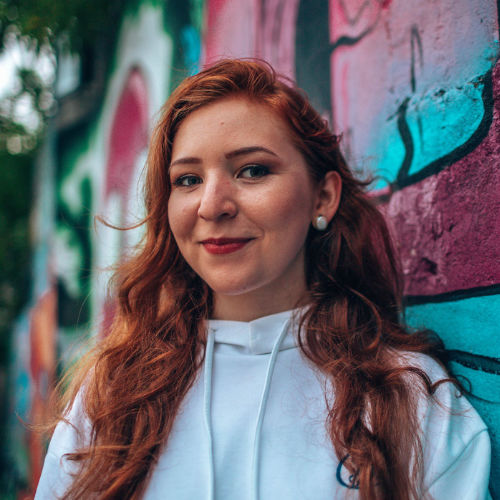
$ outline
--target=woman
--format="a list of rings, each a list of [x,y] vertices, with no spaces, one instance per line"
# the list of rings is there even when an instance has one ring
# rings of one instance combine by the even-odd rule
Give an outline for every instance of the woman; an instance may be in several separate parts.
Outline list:
[[[335,136],[301,93],[278,78],[270,67],[259,62],[228,59],[185,80],[167,102],[153,136],[147,164],[145,239],[138,251],[117,273],[118,310],[111,331],[75,376],[66,403],[66,421],[58,424],[48,452],[36,498],[115,498],[326,499],[351,497],[364,499],[457,498],[486,498],[490,451],[486,426],[451,382],[434,356],[437,346],[422,332],[409,334],[400,323],[400,289],[397,268],[385,222],[345,164]]]

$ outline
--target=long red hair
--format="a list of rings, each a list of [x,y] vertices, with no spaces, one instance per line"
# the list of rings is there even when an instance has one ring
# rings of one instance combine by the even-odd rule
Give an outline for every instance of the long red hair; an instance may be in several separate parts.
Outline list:
[[[168,448],[168,439],[181,402],[192,385],[203,360],[205,341],[204,321],[211,315],[213,305],[211,290],[188,266],[179,251],[169,226],[167,207],[171,187],[168,172],[175,135],[182,120],[196,109],[229,96],[240,96],[268,106],[289,125],[292,140],[307,161],[312,177],[319,182],[330,169],[339,172],[343,185],[339,210],[326,232],[310,231],[306,244],[306,275],[312,305],[301,321],[300,346],[304,354],[326,375],[334,398],[327,398],[329,435],[337,455],[355,477],[361,499],[388,499],[407,500],[420,496],[421,448],[417,432],[416,399],[419,392],[431,394],[435,390],[424,371],[402,364],[398,351],[434,353],[436,346],[424,332],[409,333],[401,324],[401,286],[398,268],[385,220],[365,193],[365,184],[354,177],[339,151],[339,141],[302,93],[277,75],[266,63],[244,60],[224,60],[187,79],[172,94],[165,105],[150,144],[145,187],[146,225],[145,238],[135,254],[120,266],[115,276],[117,313],[109,333],[81,365],[62,404],[69,409],[80,392],[83,409],[93,428],[86,447],[67,456],[81,465],[65,498],[140,498],[161,451]]]

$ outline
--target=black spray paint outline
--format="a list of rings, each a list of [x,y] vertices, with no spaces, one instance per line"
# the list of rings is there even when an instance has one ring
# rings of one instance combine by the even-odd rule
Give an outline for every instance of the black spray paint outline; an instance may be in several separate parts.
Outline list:
[[[434,160],[414,174],[404,177],[398,173],[397,180],[389,185],[391,193],[429,177],[438,173],[442,170],[463,158],[476,149],[487,136],[491,127],[493,120],[494,105],[493,90],[493,70],[499,59],[497,59],[490,70],[472,82],[474,84],[483,83],[482,99],[484,114],[480,123],[468,140],[450,152],[443,156]],[[406,113],[408,100],[404,101],[397,111],[398,119],[398,129],[400,132],[401,138],[406,147],[404,140],[408,138],[406,131],[410,134],[409,137],[412,140],[411,134],[406,119]],[[500,39],[500,0],[497,0],[497,16],[498,36]],[[414,66],[413,37],[412,40],[412,60],[411,77],[414,76]],[[400,169],[408,167],[405,162],[406,154]],[[381,202],[388,201],[390,194],[384,196]],[[414,83],[411,79],[412,89]],[[411,147],[413,152],[413,141]]]
[[[339,37],[335,42],[331,43],[329,47],[330,48],[330,57],[334,50],[341,46],[352,46],[356,44],[372,32],[377,27],[380,17],[381,8],[379,4],[380,9],[377,12],[376,18],[372,24],[367,26],[367,28],[358,35],[354,37],[344,36]],[[358,10],[354,18],[349,18],[348,13],[343,0],[339,0],[339,3],[348,22],[352,26],[358,22],[362,15],[364,10],[370,4],[369,0],[365,1]]]
[[[425,178],[436,174],[460,160],[476,149],[487,136],[491,127],[493,120],[493,89],[492,68],[486,73],[475,80],[473,84],[483,84],[483,89],[481,95],[484,113],[481,121],[469,139],[448,153],[434,160],[412,175],[406,175],[410,167],[414,149],[413,140],[406,119],[406,114],[409,98],[405,99],[398,109],[397,113],[398,117],[398,130],[406,152],[401,166],[395,181],[389,185],[392,193],[407,186],[419,182]]]
[[[500,294],[500,284],[483,287],[477,287],[469,289],[452,291],[430,296],[404,296],[404,310],[408,307],[436,303],[447,303],[477,297],[483,297]],[[447,360],[456,362],[468,368],[493,374],[500,375],[500,358],[491,357],[459,350],[446,350]]]
[[[478,371],[489,373],[496,375],[500,375],[500,358],[496,358],[478,354],[474,354],[467,351],[457,350],[446,350],[445,353],[447,362],[455,362],[465,367]],[[487,399],[481,397],[480,399],[491,402]],[[479,397],[471,393],[474,397],[478,398]]]
[[[406,118],[406,113],[410,99],[408,96],[400,105],[397,112],[397,126],[405,148],[405,156],[395,181],[389,184],[390,192],[378,197],[377,201],[381,203],[389,200],[393,192],[415,183],[438,173],[445,168],[455,163],[476,149],[489,133],[493,119],[493,67],[473,83],[478,84],[483,84],[482,94],[483,110],[483,116],[480,123],[469,139],[450,152],[431,162],[412,175],[407,175],[410,168],[414,149],[413,139]],[[476,288],[463,291],[454,291],[449,293],[430,296],[405,296],[405,306],[436,302],[446,302],[468,297],[496,294],[500,292],[500,285],[494,285],[489,287]],[[454,360],[475,369],[489,372],[492,366],[496,369],[496,359],[468,353],[462,355],[460,351],[453,351]],[[342,37],[329,46],[330,54],[340,46],[353,46],[375,29],[375,24],[356,37]],[[421,41],[415,24],[411,30],[412,58],[415,59],[415,49],[417,47],[421,65],[423,63],[423,53],[421,54]],[[413,92],[416,88],[415,66],[415,60],[410,70],[410,83]],[[301,60],[297,57],[299,53],[296,46],[295,56],[296,70],[297,76],[300,71],[297,70]],[[499,26],[500,28],[500,0],[497,0],[498,7],[497,11]],[[330,104],[329,112],[332,113],[332,104],[330,99],[327,100]],[[299,12],[304,2],[300,1],[298,6]]]
[[[391,193],[422,180],[427,177],[434,175],[466,156],[478,147],[487,136],[493,120],[493,93],[492,68],[472,82],[475,85],[483,83],[483,90],[481,95],[483,107],[483,116],[477,128],[467,140],[448,153],[432,161],[413,174],[408,175],[414,155],[414,141],[406,119],[406,114],[410,98],[406,97],[397,110],[397,127],[405,149],[405,154],[395,179],[389,186]],[[416,79],[415,75],[416,53],[418,54],[419,64],[423,66],[423,47],[417,25],[412,25],[410,32],[411,55],[410,78],[410,84],[412,92],[416,92]],[[340,37],[337,41],[330,45],[330,54],[340,46],[353,46],[374,30],[378,24],[379,16],[378,14],[375,22],[356,37]],[[496,0],[498,4],[497,13],[500,21],[500,0]]]

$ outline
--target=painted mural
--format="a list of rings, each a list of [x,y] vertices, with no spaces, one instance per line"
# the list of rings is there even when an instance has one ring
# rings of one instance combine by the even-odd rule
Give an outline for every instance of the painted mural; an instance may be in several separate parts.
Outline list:
[[[143,216],[139,195],[147,142],[155,114],[174,86],[186,75],[221,57],[259,57],[268,60],[278,70],[298,82],[342,139],[343,148],[355,171],[374,177],[373,192],[388,218],[398,244],[406,280],[406,320],[410,325],[431,327],[445,340],[452,370],[470,380],[474,404],[490,428],[493,444],[492,496],[500,499],[500,250],[500,168],[500,69],[497,64],[499,39],[498,6],[494,0],[438,0],[424,4],[418,0],[196,0],[185,2],[164,2],[148,0],[125,12],[101,108],[97,114],[65,130],[55,131],[51,150],[57,172],[46,171],[46,179],[52,179],[53,226],[38,243],[34,267],[43,270],[35,284],[33,311],[20,322],[18,340],[23,337],[29,346],[17,344],[19,394],[15,406],[21,416],[42,411],[46,391],[55,377],[55,358],[67,360],[75,345],[99,333],[103,321],[108,322],[113,314],[106,293],[111,266],[140,239],[140,230],[124,233],[94,222],[94,215],[102,215],[111,225],[132,225]],[[32,443],[25,466],[35,483],[42,443]]]
[[[362,174],[375,176],[374,191],[390,221],[400,251],[406,282],[406,319],[411,326],[426,326],[435,330],[446,343],[451,367],[458,376],[464,375],[471,383],[473,402],[489,425],[494,443],[491,491],[500,499],[500,336],[498,330],[500,318],[500,223],[497,216],[500,208],[499,180],[500,101],[498,59],[498,8],[496,2],[440,0],[425,7],[418,1],[399,2],[388,0],[304,0],[300,1],[256,0],[241,2],[238,10],[232,1],[208,2],[208,23],[204,47],[206,62],[227,55],[264,57],[283,73],[295,79],[342,137],[344,151],[352,166]],[[233,45],[234,34],[243,30],[249,36]]]

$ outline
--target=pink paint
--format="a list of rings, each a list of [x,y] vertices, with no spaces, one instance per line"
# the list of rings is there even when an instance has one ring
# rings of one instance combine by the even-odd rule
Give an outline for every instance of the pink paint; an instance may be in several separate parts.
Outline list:
[[[339,38],[343,37],[356,38],[366,31],[373,28],[378,22],[380,15],[381,6],[377,1],[357,0],[348,1],[342,0],[330,0],[329,9],[329,22],[331,43],[335,43]]]
[[[206,63],[218,58],[217,54],[220,52],[219,21],[223,15],[225,5],[227,0],[208,0],[205,6],[206,16],[205,23],[205,27],[203,39],[203,62]]]
[[[330,55],[331,87],[331,94],[333,126],[336,133],[346,133],[350,130],[357,131],[362,123],[369,122],[369,114],[378,112],[383,105],[380,98],[381,92],[376,88],[379,84],[379,76],[376,72],[383,68],[372,52],[374,45],[373,32],[380,22],[381,14],[381,5],[375,1],[357,0],[350,2],[343,0],[330,0],[329,7],[329,23],[330,43],[334,46],[342,39],[360,40],[354,45],[337,46]],[[353,53],[356,53],[360,60],[353,62]],[[377,51],[385,52],[385,47]],[[359,118],[366,115],[366,119]],[[379,58],[384,56],[378,53]],[[369,111],[368,115],[365,110]]]
[[[345,130],[349,130],[351,124],[349,122],[349,87],[350,81],[349,76],[350,64],[343,64],[339,72],[340,74],[340,93],[342,100],[344,104],[342,110],[343,113],[342,122],[347,126]]]
[[[104,212],[114,223],[120,226],[125,225],[125,218],[129,212],[129,195],[139,154],[146,148],[148,139],[148,96],[146,82],[138,69],[131,69],[118,102],[112,122],[110,137],[109,152],[105,176],[103,202]],[[103,303],[101,313],[103,320],[101,327],[101,334],[109,331],[114,315],[114,303],[107,300]],[[118,257],[123,251],[123,240],[122,238],[116,251]],[[118,209],[119,213],[112,213]]]
[[[130,72],[123,91],[118,103],[112,123],[109,154],[106,170],[105,191],[105,199],[112,192],[117,190],[125,199],[128,193],[137,155],[147,146],[148,122],[147,108],[148,108],[146,84],[139,70],[135,69]]]
[[[220,58],[229,57],[256,57],[256,30],[259,20],[259,0],[230,1],[226,0],[208,0],[206,3],[207,19],[204,32],[202,61],[203,65],[212,63]]]
[[[406,295],[431,295],[458,290],[494,285],[500,283],[500,170],[498,166],[500,159],[500,64],[494,68],[494,106],[493,121],[487,136],[477,148],[451,166],[431,177],[396,192],[391,198],[386,209],[394,229],[396,238],[399,243],[406,281]]]
[[[264,2],[257,0],[228,1],[224,0],[208,0],[206,4],[207,14],[207,19],[203,42],[203,51],[202,64],[209,64],[223,57],[257,57],[270,62],[277,71],[291,78],[295,77],[295,32],[297,12],[300,0],[268,0]]]
[[[271,63],[275,69],[293,79],[295,78],[295,35],[296,21],[299,4],[299,0],[268,0],[265,2],[260,3],[261,9],[256,31],[256,55]]]

